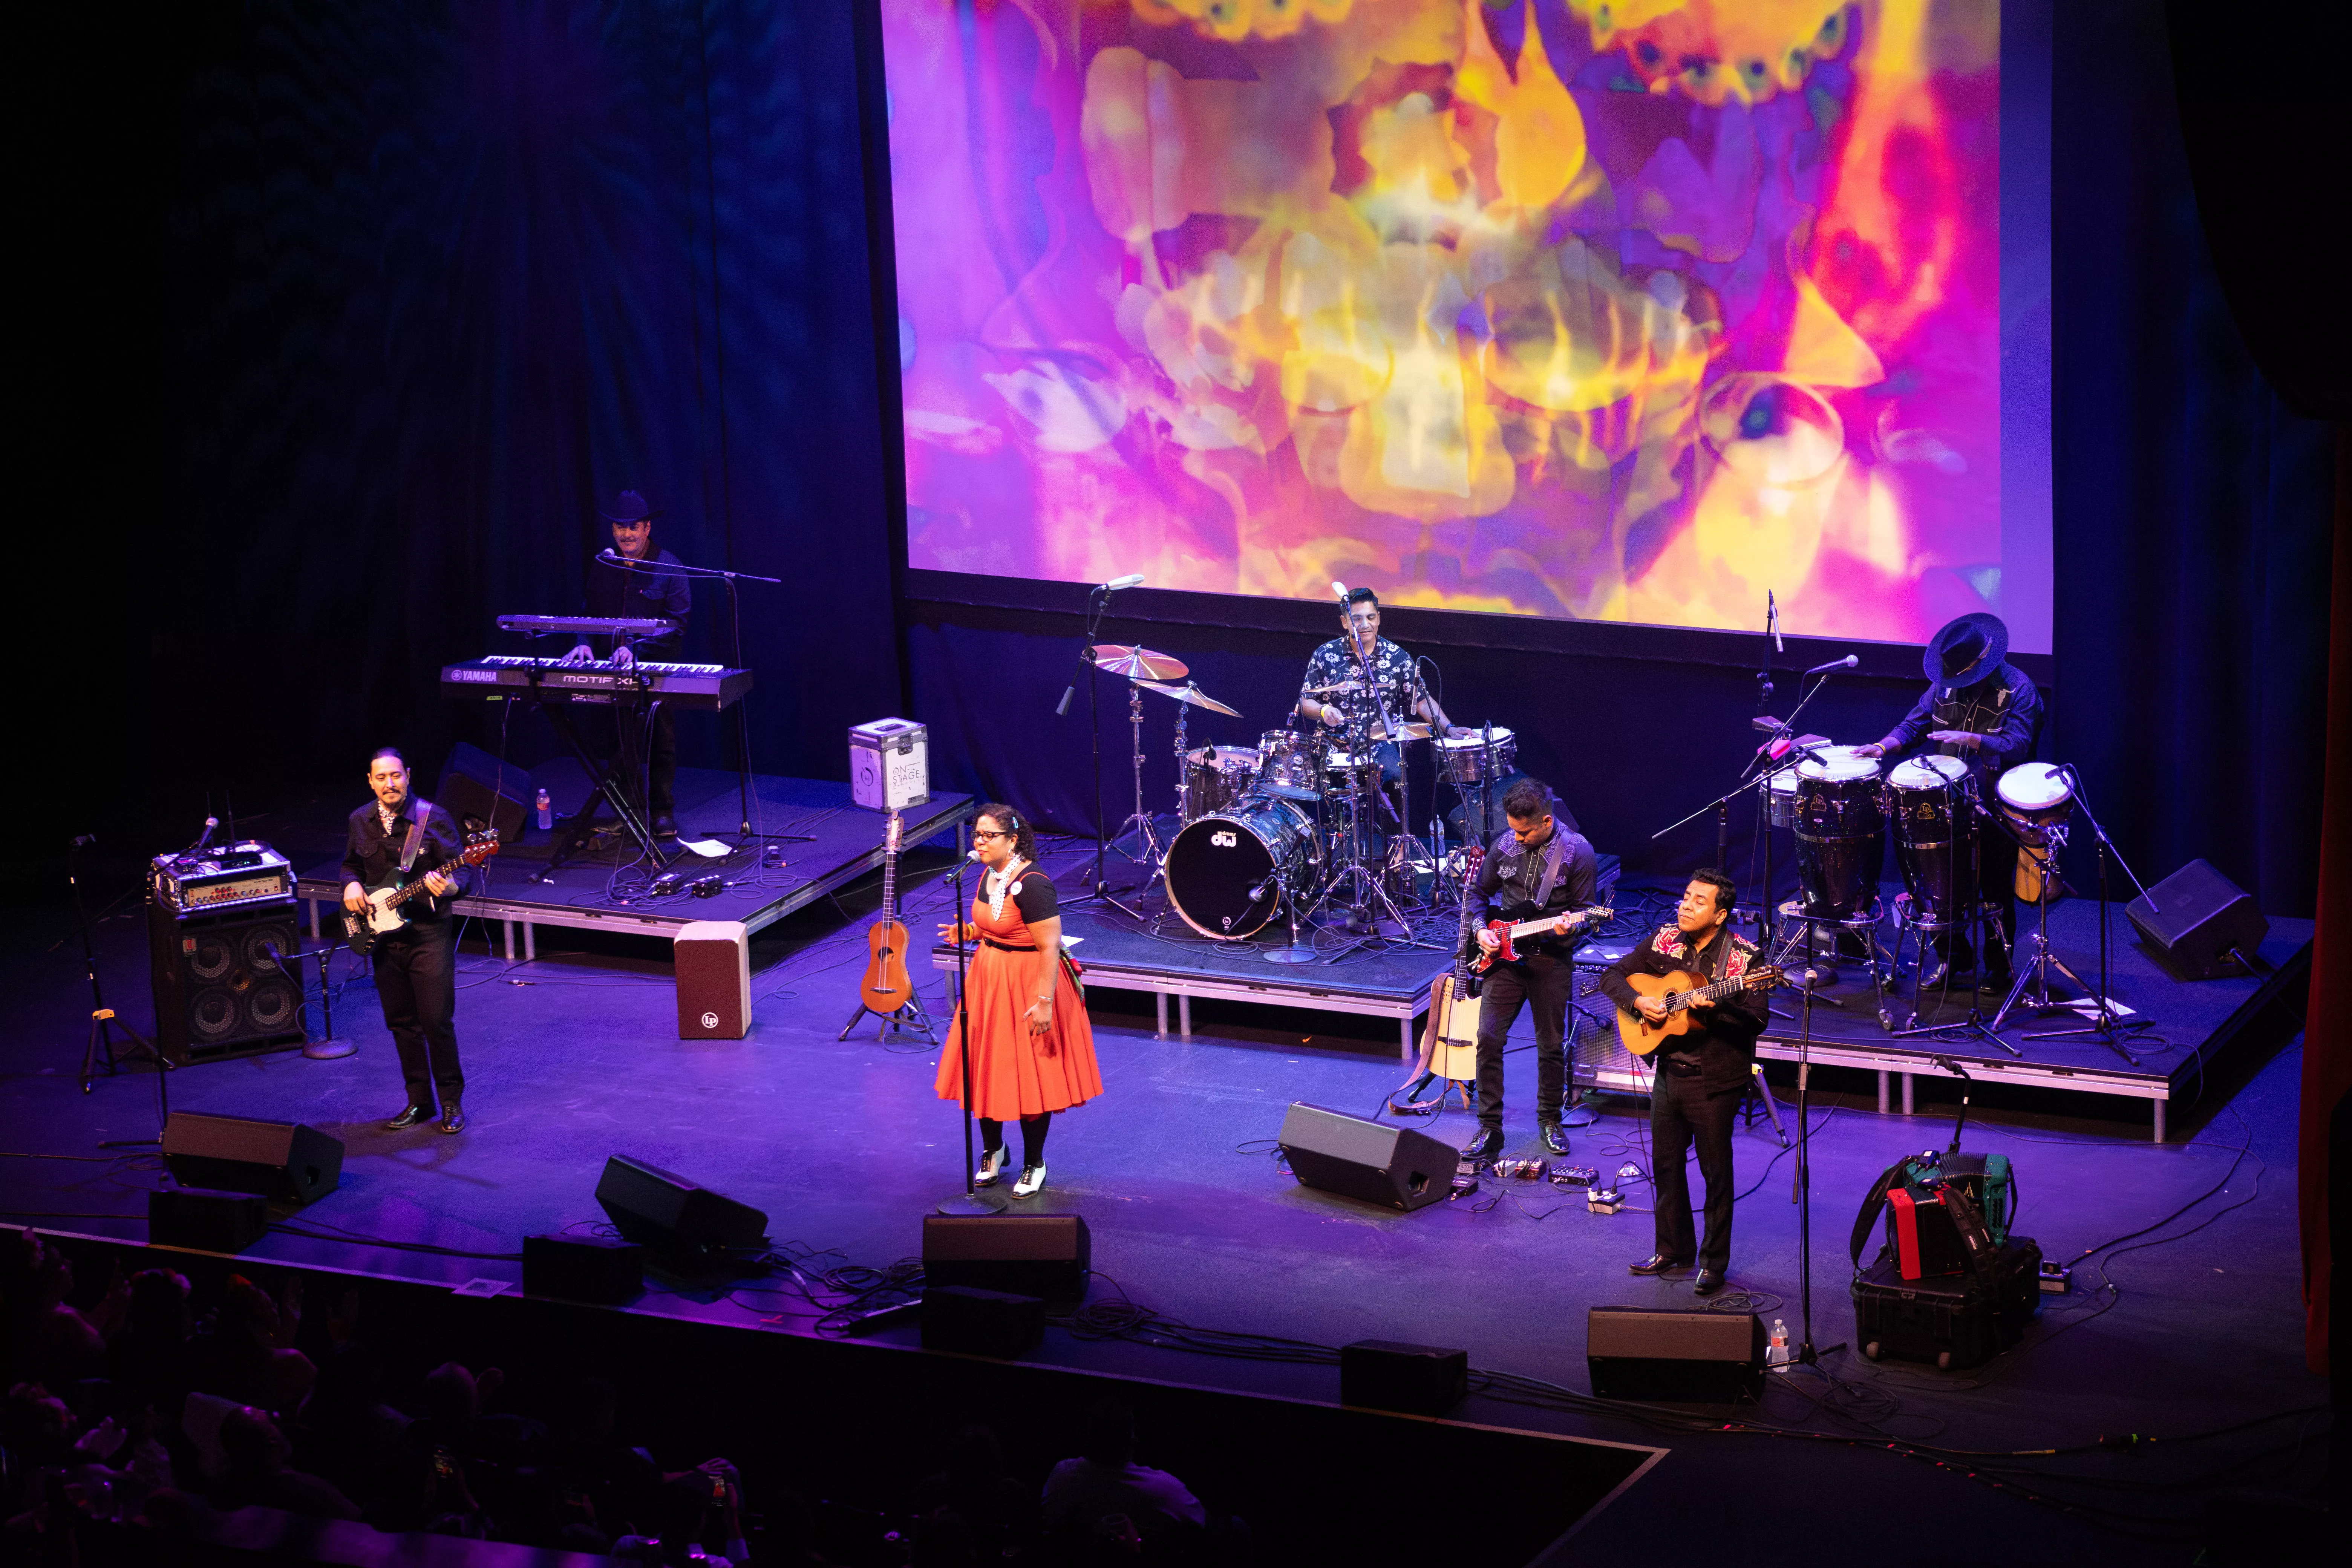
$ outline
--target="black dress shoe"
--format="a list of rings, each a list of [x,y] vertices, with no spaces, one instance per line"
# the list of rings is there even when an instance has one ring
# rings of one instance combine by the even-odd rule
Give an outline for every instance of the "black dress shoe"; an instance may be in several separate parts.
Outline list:
[[[1688,1261],[1669,1259],[1661,1254],[1654,1254],[1642,1261],[1629,1266],[1629,1273],[1636,1275],[1660,1275],[1683,1270],[1690,1266]]]
[[[658,838],[676,838],[678,834],[678,827],[674,816],[667,812],[661,812],[655,816],[652,826],[654,836]]]
[[[1701,1268],[1693,1284],[1694,1292],[1700,1297],[1710,1296],[1721,1290],[1726,1283],[1723,1274],[1712,1269]]]
[[[1966,966],[1954,966],[1940,962],[1921,974],[1917,989],[1921,991],[1940,990],[1967,979],[1969,972]]]
[[[397,1116],[388,1121],[384,1125],[387,1130],[402,1130],[430,1120],[432,1112],[425,1106],[412,1103]]]
[[[1544,1147],[1554,1156],[1567,1156],[1570,1152],[1570,1140],[1562,1125],[1555,1121],[1539,1123],[1539,1135]]]
[[[437,1130],[444,1134],[455,1134],[460,1132],[467,1124],[460,1102],[453,1100],[443,1103],[442,1117]]]
[[[1482,1125],[1478,1131],[1459,1150],[1463,1160],[1485,1162],[1492,1160],[1499,1156],[1504,1147],[1504,1138],[1500,1128]]]

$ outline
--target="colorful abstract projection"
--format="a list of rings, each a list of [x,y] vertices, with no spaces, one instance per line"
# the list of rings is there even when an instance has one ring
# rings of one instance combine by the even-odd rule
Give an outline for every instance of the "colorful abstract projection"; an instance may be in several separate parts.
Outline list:
[[[1155,587],[1317,598],[1338,578],[1407,605],[1711,627],[1754,627],[1772,588],[1793,631],[1916,642],[1955,614],[2000,605],[1998,3],[1989,0],[884,0],[912,565],[1077,582],[1142,570]]]

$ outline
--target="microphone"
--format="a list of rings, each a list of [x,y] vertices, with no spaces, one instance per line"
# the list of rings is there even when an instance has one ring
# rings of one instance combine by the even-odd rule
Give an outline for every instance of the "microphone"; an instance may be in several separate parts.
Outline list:
[[[1771,590],[1768,589],[1768,630],[1773,636],[1775,653],[1785,653],[1785,647],[1777,624],[1777,608]]]
[[[1812,968],[1809,968],[1804,972],[1803,982],[1806,989],[1810,991],[1818,982],[1818,971]]]
[[[966,859],[977,863],[982,860],[982,851],[975,847],[967,852]]]
[[[1102,590],[1108,592],[1141,585],[1145,580],[1145,574],[1137,573],[1127,574],[1111,580],[1100,585]]]
[[[214,833],[219,826],[219,818],[209,815],[205,819],[203,832],[187,853],[192,856],[202,852],[208,845]]]
[[[1335,580],[1331,583],[1331,586],[1337,597],[1344,603],[1349,591],[1343,583]]]
[[[1810,669],[1804,673],[1808,676],[1820,674],[1841,668],[1849,668],[1857,667],[1860,661],[1858,656],[1850,654],[1843,658],[1833,660]]]
[[[1276,882],[1279,875],[1278,871],[1270,875],[1255,887],[1250,889],[1247,895],[1247,902],[1253,905],[1264,900]]]

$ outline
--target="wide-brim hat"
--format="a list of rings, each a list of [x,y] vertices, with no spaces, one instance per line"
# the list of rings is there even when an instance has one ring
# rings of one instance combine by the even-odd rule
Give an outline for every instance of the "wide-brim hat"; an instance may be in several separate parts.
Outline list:
[[[650,508],[643,496],[633,489],[620,491],[602,515],[611,523],[634,524],[649,521],[660,514],[655,510]]]
[[[1965,688],[1987,677],[2005,658],[2010,647],[2010,635],[2004,623],[1990,612],[1973,612],[1957,618],[1938,630],[1926,647],[1923,660],[1924,674],[1930,682],[1942,687]]]

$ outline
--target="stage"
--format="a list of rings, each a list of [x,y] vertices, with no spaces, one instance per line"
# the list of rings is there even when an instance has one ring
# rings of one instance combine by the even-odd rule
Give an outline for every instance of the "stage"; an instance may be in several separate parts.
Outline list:
[[[1738,1530],[1748,1561],[1873,1562],[1923,1517],[1987,1508],[2045,1552],[2112,1556],[2118,1541],[2078,1513],[1983,1500],[1962,1470],[1871,1451],[1889,1439],[1983,1451],[2087,1445],[2102,1431],[2182,1435],[2304,1408],[2322,1397],[2302,1368],[2292,1184],[2265,1169],[2291,1166],[2296,1048],[2252,1030],[2168,1143],[2154,1144],[2109,1101],[2045,1097],[1976,1110],[1964,1146],[2012,1159],[2026,1199],[2019,1226],[2058,1261],[2180,1213],[2158,1236],[2179,1238],[2110,1270],[2123,1295],[2090,1294],[2109,1252],[2078,1268],[2074,1292],[2048,1299],[2024,1345],[1969,1375],[1833,1352],[1826,1370],[1794,1374],[1741,1420],[1837,1437],[1798,1444],[1596,1403],[1582,1394],[1585,1309],[1605,1305],[1694,1305],[1687,1282],[1629,1278],[1623,1266],[1651,1249],[1642,1180],[1626,1212],[1602,1216],[1549,1184],[1487,1183],[1475,1196],[1404,1215],[1305,1189],[1282,1168],[1271,1140],[1294,1100],[1371,1115],[1402,1078],[1388,1019],[1203,997],[1189,1035],[1165,1033],[1135,993],[1103,983],[1092,997],[1106,1094],[1055,1122],[1041,1210],[1080,1213],[1094,1232],[1095,1305],[1128,1299],[1186,1324],[1328,1347],[1367,1338],[1466,1348],[1476,1373],[1454,1424],[1638,1449],[1614,1496],[1587,1466],[1531,1503],[1552,1536],[1578,1530],[1542,1561],[1616,1563],[1654,1540],[1660,1518]],[[766,929],[754,949],[755,1028],[744,1041],[678,1041],[664,944],[592,929],[545,933],[537,959],[508,961],[478,936],[464,952],[459,1009],[471,1126],[461,1137],[382,1129],[400,1096],[392,1052],[364,978],[351,982],[335,1016],[358,1054],[324,1062],[289,1053],[212,1063],[170,1075],[173,1108],[310,1122],[346,1142],[341,1190],[290,1215],[236,1266],[262,1279],[290,1267],[379,1281],[386,1313],[469,1312],[467,1333],[567,1335],[603,1352],[695,1324],[697,1363],[772,1367],[788,1383],[804,1364],[747,1342],[788,1337],[816,1350],[820,1312],[782,1275],[709,1290],[663,1282],[625,1310],[518,1302],[520,1237],[604,1223],[593,1194],[606,1157],[626,1152],[766,1210],[777,1252],[886,1267],[918,1251],[920,1216],[961,1186],[961,1121],[931,1090],[937,1055],[919,1040],[835,1037],[854,994],[878,879],[872,877]],[[78,969],[32,961],[14,943],[6,1025],[21,1047],[4,1092],[24,1152],[93,1156],[100,1142],[154,1134],[154,1080],[134,1068],[77,1093]],[[1949,1140],[1951,1093],[1879,1115],[1866,1083],[1815,1075],[1811,1258],[1817,1343],[1851,1339],[1843,1241],[1862,1190],[1892,1158]],[[1310,1442],[1304,1416],[1338,1400],[1328,1353],[1240,1360],[1187,1352],[1167,1335],[1101,1336],[1065,1321],[1022,1367],[1129,1379],[1139,1409],[1168,1384],[1252,1396],[1220,1418]],[[1741,1128],[1732,1281],[1765,1316],[1799,1323],[1799,1247],[1789,1155],[1760,1114]],[[0,1160],[8,1219],[131,1244],[142,1240],[151,1165]],[[2104,1508],[2116,1477],[2182,1479],[2294,1437],[2292,1419],[2192,1450],[2065,1460],[2084,1480],[2008,1478],[2010,1487]],[[1411,1540],[1464,1563],[1524,1563],[1527,1522],[1459,1517],[1484,1462],[1430,1489]],[[1576,1162],[1647,1168],[1647,1118],[1612,1095],[1573,1116]],[[110,921],[101,955],[118,1005],[142,1023],[136,928]],[[1509,1058],[1508,1153],[1538,1156],[1523,1017]],[[910,860],[903,913],[919,930],[946,913],[940,850]],[[1391,1506],[1398,1478],[1368,1458],[1343,1503],[1374,1520]],[[914,1354],[919,1331],[905,1322],[827,1356]],[[1843,1546],[1798,1523],[1822,1494],[1843,1498]],[[2254,1000],[2216,981],[2208,1015],[2231,1016]],[[1068,886],[1086,850],[1062,840],[1050,863]],[[1473,1124],[1456,1110],[1424,1125],[1457,1144]],[[2188,1563],[2189,1546],[2147,1544],[2136,1561]],[[497,1298],[462,1302],[446,1292],[480,1279]],[[2192,1518],[2195,1497],[2141,1513]],[[1109,971],[1125,950],[1098,931]],[[925,998],[944,1017],[942,981]]]

